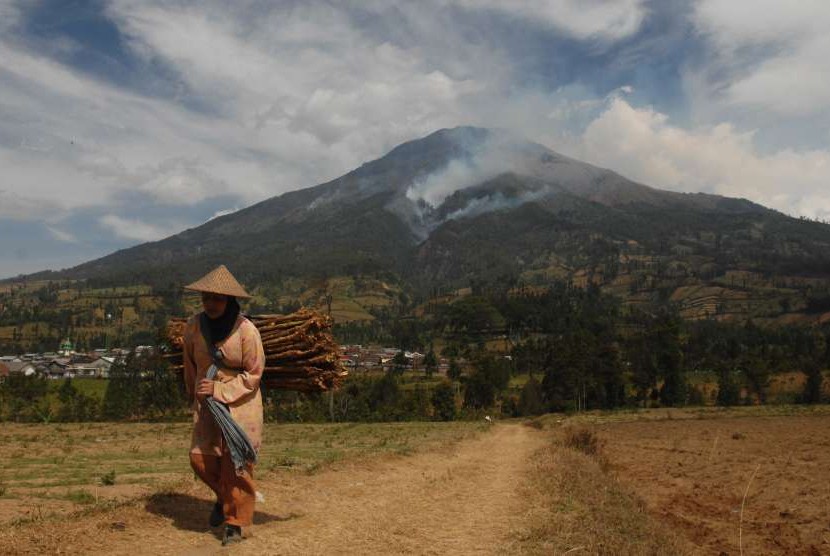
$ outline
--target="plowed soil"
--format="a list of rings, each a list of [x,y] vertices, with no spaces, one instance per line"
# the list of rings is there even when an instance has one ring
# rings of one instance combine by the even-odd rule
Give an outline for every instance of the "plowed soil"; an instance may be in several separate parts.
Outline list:
[[[605,441],[604,452],[619,480],[643,498],[650,513],[671,524],[694,543],[703,554],[739,554],[742,545],[744,554],[830,554],[830,415],[810,416],[756,417],[628,422],[598,425],[600,437]]]

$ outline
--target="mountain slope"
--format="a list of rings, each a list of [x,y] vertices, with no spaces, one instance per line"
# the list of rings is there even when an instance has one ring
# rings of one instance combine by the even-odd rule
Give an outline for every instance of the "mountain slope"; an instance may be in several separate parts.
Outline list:
[[[422,294],[436,287],[453,288],[506,276],[515,284],[542,285],[555,278],[598,284],[634,302],[673,300],[690,304],[689,316],[730,312],[733,305],[748,315],[769,316],[793,310],[807,310],[816,291],[825,291],[830,269],[830,226],[794,219],[746,200],[710,195],[669,192],[635,183],[615,173],[561,155],[503,131],[464,127],[439,131],[421,139],[401,144],[386,155],[328,183],[275,197],[161,241],[140,245],[81,265],[52,277],[91,279],[111,284],[138,283],[177,285],[198,276],[219,263],[227,263],[244,282],[254,287],[287,277],[303,279],[390,272]],[[732,290],[738,302],[688,300],[676,292],[694,286]]]

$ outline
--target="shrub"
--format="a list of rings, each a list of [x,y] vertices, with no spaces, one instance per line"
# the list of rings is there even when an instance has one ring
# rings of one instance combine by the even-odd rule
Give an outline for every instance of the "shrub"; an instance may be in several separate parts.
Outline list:
[[[116,474],[115,470],[110,470],[110,471],[101,476],[100,479],[101,484],[105,486],[111,486],[115,484]]]
[[[564,443],[566,447],[579,451],[590,456],[598,456],[602,447],[602,442],[596,434],[592,430],[585,428],[579,428],[575,429],[570,429],[565,432],[565,439]]]

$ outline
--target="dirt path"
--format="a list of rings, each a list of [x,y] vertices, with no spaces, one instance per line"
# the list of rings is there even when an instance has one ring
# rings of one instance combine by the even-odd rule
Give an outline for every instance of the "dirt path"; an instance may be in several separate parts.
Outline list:
[[[527,480],[532,453],[545,443],[545,435],[523,425],[496,425],[491,432],[447,449],[342,466],[313,475],[283,474],[259,484],[267,499],[257,507],[258,513],[251,537],[229,551],[239,554],[401,554],[490,554],[510,552],[511,532],[520,527],[526,506],[520,496],[522,482]],[[210,505],[207,493],[200,490],[194,496],[176,495],[151,499],[146,508],[129,508],[117,517],[121,520],[99,526],[97,550],[109,554],[210,554],[226,552],[204,524]]]

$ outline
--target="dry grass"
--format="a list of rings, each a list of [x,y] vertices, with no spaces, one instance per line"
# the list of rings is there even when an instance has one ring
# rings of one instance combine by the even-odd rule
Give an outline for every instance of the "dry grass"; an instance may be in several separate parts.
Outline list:
[[[588,428],[580,427],[576,428],[569,428],[564,431],[564,443],[565,447],[579,451],[588,456],[598,457],[603,443],[599,438],[594,431]]]
[[[648,514],[642,501],[605,472],[601,442],[594,431],[586,428],[575,428],[556,433],[554,441],[534,456],[535,465],[524,496],[531,501],[526,528],[518,533],[520,552],[531,554],[654,554],[679,555],[691,553],[689,545],[666,526]]]
[[[467,427],[463,442],[428,442],[429,449],[407,456],[374,453],[369,459],[344,461],[313,474],[283,470],[258,475],[258,489],[265,493],[265,501],[258,506],[251,537],[233,551],[239,554],[503,554],[521,551],[510,533],[521,526],[526,501],[518,488],[528,477],[533,455],[548,435],[522,426],[496,426],[472,438]],[[13,530],[0,530],[0,544],[8,554],[55,553],[58,548],[66,553],[151,554],[215,553],[220,547],[205,523],[212,501],[205,487],[191,480],[184,480],[148,497],[128,503],[103,505],[75,512],[70,519],[59,521],[39,516]]]
[[[0,432],[0,491],[0,524],[36,518],[67,516],[78,510],[146,496],[192,477],[187,456],[191,425],[187,423],[159,424],[97,423],[39,425],[6,423]],[[452,423],[418,423],[266,425],[265,441],[258,468],[260,475],[269,473],[314,474],[335,463],[368,459],[386,454],[404,455],[445,446],[475,436],[484,426],[478,423],[456,422]]]

